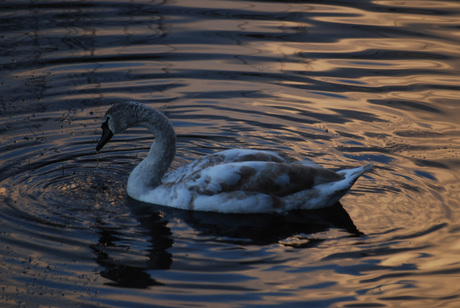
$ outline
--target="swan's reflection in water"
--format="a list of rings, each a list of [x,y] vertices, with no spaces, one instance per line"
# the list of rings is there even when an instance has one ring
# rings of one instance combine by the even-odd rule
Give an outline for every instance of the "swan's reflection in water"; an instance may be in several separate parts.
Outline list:
[[[111,281],[107,284],[112,286],[134,288],[145,288],[164,284],[151,277],[148,270],[170,269],[173,262],[173,256],[168,250],[173,247],[175,235],[168,224],[172,221],[182,221],[192,228],[201,236],[238,245],[268,245],[277,243],[298,248],[306,248],[316,246],[325,239],[315,238],[314,234],[327,231],[335,228],[344,231],[351,237],[357,237],[363,235],[355,226],[349,215],[339,202],[330,208],[317,210],[308,210],[291,212],[286,215],[270,214],[226,214],[188,211],[144,203],[128,198],[127,203],[133,214],[145,230],[144,235],[148,237],[149,245],[148,251],[135,252],[122,231],[100,225],[98,232],[100,236],[99,242],[91,247],[95,254],[97,262],[102,268],[100,274]],[[300,236],[307,240],[291,242],[286,239]]]

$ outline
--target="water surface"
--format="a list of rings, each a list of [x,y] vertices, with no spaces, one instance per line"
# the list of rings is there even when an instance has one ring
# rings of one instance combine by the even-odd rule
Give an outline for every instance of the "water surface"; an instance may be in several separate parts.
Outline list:
[[[177,307],[200,306],[402,307],[456,307],[460,301],[459,273],[460,233],[460,107],[460,51],[459,36],[460,4],[456,1],[200,1],[97,1],[0,1],[0,281],[2,306],[76,306],[129,307],[149,305]],[[276,150],[298,159],[309,158],[321,165],[334,169],[374,162],[375,169],[361,178],[340,204],[326,210],[277,215],[221,215],[206,213],[192,213],[139,203],[126,197],[125,186],[129,173],[147,152],[153,137],[141,129],[132,129],[117,137],[98,155],[95,150],[103,114],[112,103],[125,100],[137,100],[164,111],[170,118],[178,133],[178,152],[173,168],[208,153],[234,147]]]

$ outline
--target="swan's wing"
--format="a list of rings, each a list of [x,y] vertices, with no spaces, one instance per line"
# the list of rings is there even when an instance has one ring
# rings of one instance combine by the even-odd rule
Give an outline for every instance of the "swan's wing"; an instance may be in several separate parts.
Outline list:
[[[166,174],[161,182],[166,183],[178,183],[191,176],[191,175],[210,167],[226,163],[234,162],[257,161],[271,162],[286,163],[285,159],[275,152],[246,149],[233,149],[219,152],[205,156],[186,165],[180,167]]]
[[[275,196],[285,196],[303,190],[308,189],[316,185],[343,179],[343,176],[324,168],[315,168],[298,164],[292,164],[257,161],[245,161],[243,162],[237,162],[225,163],[203,169],[198,171],[183,179],[181,183],[187,186],[189,190],[195,191],[199,194],[206,195],[212,195],[224,192],[241,191],[262,193]]]

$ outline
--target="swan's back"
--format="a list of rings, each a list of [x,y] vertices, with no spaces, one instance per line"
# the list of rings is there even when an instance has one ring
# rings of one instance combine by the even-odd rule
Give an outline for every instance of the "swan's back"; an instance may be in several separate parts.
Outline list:
[[[153,191],[158,195],[151,193],[144,201],[161,204],[164,200],[168,200],[169,204],[163,204],[186,209],[232,213],[283,212],[295,209],[309,209],[332,206],[346,193],[361,174],[370,169],[371,165],[347,171],[334,172],[328,169],[320,167],[310,162],[287,163],[285,159],[276,153],[267,151],[245,150],[234,149],[206,156],[165,175],[160,186]]]

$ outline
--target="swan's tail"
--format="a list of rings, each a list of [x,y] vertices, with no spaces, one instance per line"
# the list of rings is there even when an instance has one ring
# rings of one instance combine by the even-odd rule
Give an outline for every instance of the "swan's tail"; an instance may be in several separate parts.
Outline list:
[[[310,189],[306,189],[290,195],[282,197],[282,200],[286,206],[285,209],[287,211],[295,209],[316,209],[328,207],[333,205],[340,200],[341,197],[345,195],[360,176],[373,168],[373,164],[371,163],[357,168],[341,170],[336,173],[343,176],[343,179],[328,182],[317,185]]]
[[[347,169],[336,172],[344,176],[344,180],[348,183],[350,183],[350,188],[362,174],[372,169],[373,167],[373,163],[372,163],[359,167],[351,169]]]

